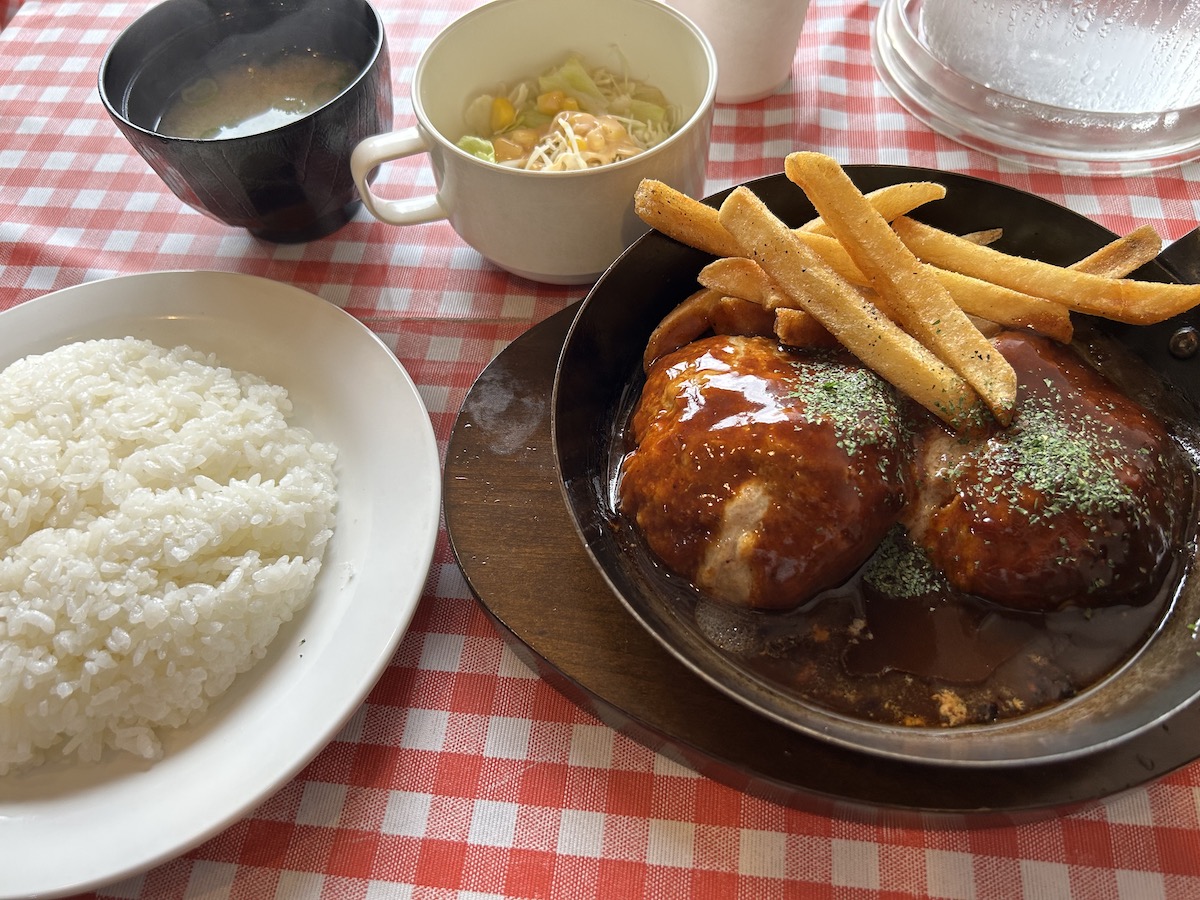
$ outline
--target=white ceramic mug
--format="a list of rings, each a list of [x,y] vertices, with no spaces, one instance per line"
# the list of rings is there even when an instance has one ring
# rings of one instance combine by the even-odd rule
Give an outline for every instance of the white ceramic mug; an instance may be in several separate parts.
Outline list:
[[[366,208],[381,221],[408,227],[446,218],[462,239],[494,264],[517,275],[547,283],[580,284],[593,282],[646,227],[633,213],[633,193],[642,178],[656,178],[694,197],[703,195],[717,74],[716,60],[710,43],[691,21],[655,0],[494,0],[458,18],[435,38],[419,59],[412,83],[412,101],[417,125],[362,141],[352,153],[351,167]],[[466,130],[463,114],[467,104],[479,94],[533,76],[562,63],[574,51],[590,66],[602,65],[621,71],[622,59],[630,76],[659,88],[681,112],[679,129],[662,143],[627,160],[581,171],[537,172],[504,167],[478,159],[454,145]],[[367,181],[383,162],[427,152],[438,190],[433,195],[401,199],[382,198]]]

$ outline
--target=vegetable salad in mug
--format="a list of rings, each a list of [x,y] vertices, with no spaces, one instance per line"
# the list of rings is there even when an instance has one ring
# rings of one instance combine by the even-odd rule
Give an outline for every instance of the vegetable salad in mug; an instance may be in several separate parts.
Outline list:
[[[470,102],[464,114],[468,133],[457,142],[460,148],[484,160],[511,167],[537,171],[572,171],[618,162],[648,150],[670,136],[678,124],[678,114],[659,89],[602,67],[588,69],[579,56],[571,56],[560,66],[534,79],[523,80],[510,90],[501,89],[495,94],[483,93]]]

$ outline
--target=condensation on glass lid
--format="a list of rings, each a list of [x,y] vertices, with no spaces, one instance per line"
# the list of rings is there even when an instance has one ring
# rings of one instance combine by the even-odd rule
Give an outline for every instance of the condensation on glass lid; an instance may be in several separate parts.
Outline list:
[[[1132,174],[1177,165],[1200,156],[1200,81],[1194,74],[1200,62],[1200,4],[1101,0],[1049,3],[1042,0],[883,0],[872,30],[872,58],[885,86],[910,113],[933,129],[968,146],[1028,164],[1067,172]]]

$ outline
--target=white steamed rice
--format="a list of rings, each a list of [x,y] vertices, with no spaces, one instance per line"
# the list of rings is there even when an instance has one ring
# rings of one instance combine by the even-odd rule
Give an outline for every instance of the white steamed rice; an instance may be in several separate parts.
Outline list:
[[[162,755],[159,731],[192,721],[263,655],[279,629],[307,602],[334,526],[336,449],[286,421],[292,407],[285,390],[184,347],[167,350],[149,342],[128,338],[82,342],[15,362],[0,374],[0,776],[60,757],[93,762],[110,746],[151,760]]]

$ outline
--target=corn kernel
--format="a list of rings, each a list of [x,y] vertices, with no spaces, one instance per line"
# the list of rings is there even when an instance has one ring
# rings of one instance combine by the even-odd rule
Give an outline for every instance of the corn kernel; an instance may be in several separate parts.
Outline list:
[[[539,95],[536,100],[536,109],[541,113],[545,115],[552,116],[562,110],[564,101],[567,97],[562,90],[553,90]]]
[[[495,97],[492,102],[490,117],[490,126],[493,133],[501,132],[512,125],[516,119],[516,111],[511,101],[506,97]]]

